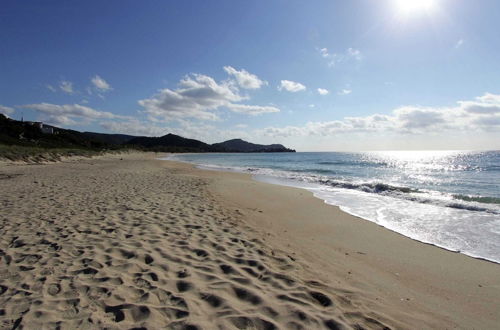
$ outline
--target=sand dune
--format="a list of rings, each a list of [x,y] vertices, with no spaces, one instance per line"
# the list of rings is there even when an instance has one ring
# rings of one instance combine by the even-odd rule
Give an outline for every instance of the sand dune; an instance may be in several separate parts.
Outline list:
[[[225,207],[207,188],[209,180],[186,174],[179,169],[166,167],[159,161],[144,161],[144,155],[128,155],[122,160],[115,156],[98,160],[82,160],[48,165],[2,166],[0,180],[1,197],[0,234],[0,328],[5,329],[79,328],[218,329],[338,329],[351,327],[381,329],[391,325],[391,321],[372,312],[355,310],[347,298],[349,291],[343,292],[343,300],[337,299],[335,290],[312,277],[304,278],[300,270],[305,267],[288,252],[275,249],[244,223],[240,210]]]

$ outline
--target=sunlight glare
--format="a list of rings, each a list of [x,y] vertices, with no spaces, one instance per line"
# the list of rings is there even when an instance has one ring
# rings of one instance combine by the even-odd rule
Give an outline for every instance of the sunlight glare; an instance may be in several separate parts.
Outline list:
[[[435,8],[436,4],[436,0],[395,0],[395,4],[398,11],[401,14],[407,15],[420,12],[430,12]]]

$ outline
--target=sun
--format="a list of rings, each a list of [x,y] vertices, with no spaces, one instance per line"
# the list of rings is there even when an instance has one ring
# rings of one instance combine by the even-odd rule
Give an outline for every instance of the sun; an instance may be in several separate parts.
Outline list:
[[[424,12],[428,13],[432,11],[436,6],[436,0],[394,0],[396,8],[400,14],[408,15],[413,14]]]

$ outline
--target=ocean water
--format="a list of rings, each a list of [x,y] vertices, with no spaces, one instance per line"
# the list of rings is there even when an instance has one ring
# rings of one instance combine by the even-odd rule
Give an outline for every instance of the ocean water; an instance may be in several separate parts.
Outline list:
[[[342,210],[380,225],[411,238],[479,258],[500,262],[500,151],[473,152],[469,151],[385,151],[348,153],[336,152],[262,153],[254,154],[180,154],[167,157],[169,159],[193,163],[205,169],[251,173],[254,179],[271,183],[303,188],[313,192],[315,196],[330,204],[339,206]]]

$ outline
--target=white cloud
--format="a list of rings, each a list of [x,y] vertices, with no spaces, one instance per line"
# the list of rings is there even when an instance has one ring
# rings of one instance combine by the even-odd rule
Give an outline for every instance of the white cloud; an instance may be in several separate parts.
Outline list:
[[[249,127],[248,126],[247,124],[238,124],[234,126],[237,128],[242,129]]]
[[[167,88],[159,91],[159,93],[148,99],[139,100],[139,104],[145,108],[144,112],[154,117],[161,117],[167,119],[172,119],[189,117],[206,120],[214,120],[218,119],[217,115],[209,111],[211,111],[235,102],[245,99],[237,93],[239,91],[227,82],[217,83],[213,78],[199,74],[186,77],[180,81],[178,89],[172,90]]]
[[[260,79],[255,75],[250,73],[243,69],[239,71],[230,66],[225,66],[224,69],[229,75],[233,76],[240,87],[246,89],[258,89],[262,86],[267,84],[267,82]]]
[[[59,85],[59,88],[64,92],[70,94],[74,94],[73,83],[69,81],[61,81]]]
[[[346,117],[340,120],[321,122],[309,122],[302,126],[270,127],[261,130],[259,134],[275,137],[310,136],[318,135],[323,136],[330,136],[347,133],[386,132],[409,134],[428,134],[441,133],[445,131],[462,131],[466,132],[487,131],[494,129],[500,129],[500,95],[491,94],[487,93],[473,101],[459,101],[455,107],[431,107],[407,106],[394,109],[390,115],[378,114],[361,117]]]
[[[278,85],[278,90],[282,91],[283,90],[290,92],[297,92],[302,91],[306,89],[306,87],[302,84],[301,83],[288,80],[281,80],[280,85],[279,87]]]
[[[475,124],[479,125],[487,129],[491,128],[496,130],[500,129],[500,116],[490,116],[486,117],[480,117],[475,120]]]
[[[1,113],[7,116],[12,114],[15,110],[13,108],[1,105],[0,106],[0,113]]]
[[[345,52],[341,53],[330,53],[327,48],[320,48],[319,51],[320,55],[327,60],[327,64],[331,67],[335,66],[340,63],[349,61],[351,60],[360,61],[364,58],[360,50],[353,48],[348,48]]]
[[[479,97],[478,97],[475,99],[481,102],[487,103],[500,104],[500,95],[497,95],[489,93],[485,93],[483,96]]]
[[[86,124],[98,119],[129,119],[130,117],[126,116],[116,115],[110,112],[99,111],[83,105],[75,104],[58,105],[47,103],[40,103],[38,104],[29,104],[21,106],[23,108],[34,110],[44,115],[43,120],[49,122],[56,124]]]
[[[112,88],[104,79],[97,75],[91,79],[91,81],[95,88],[102,92],[106,92],[112,90]]]
[[[352,90],[348,89],[343,89],[337,94],[342,95],[347,95],[352,93]]]
[[[46,85],[47,89],[48,89],[53,92],[56,92],[56,88],[53,86],[49,84]]]
[[[238,87],[231,81],[216,82],[213,78],[200,74],[195,74],[187,76],[179,82],[178,88],[174,90],[166,88],[161,90],[150,98],[137,101],[144,108],[144,112],[151,117],[164,120],[177,120],[183,118],[192,118],[204,120],[217,120],[220,118],[212,112],[221,108],[226,108],[230,111],[255,115],[270,112],[278,112],[279,108],[268,106],[247,105],[234,102],[240,102],[244,100],[248,100],[249,97],[240,95]]]
[[[347,55],[350,57],[355,59],[359,61],[360,60],[362,59],[362,55],[360,51],[356,49],[352,48],[348,48],[347,51]]]
[[[116,133],[127,134],[131,135],[144,136],[162,136],[172,131],[172,129],[168,127],[163,127],[152,125],[148,123],[141,122],[138,120],[135,119],[127,121],[109,121],[101,122],[100,126],[109,131]]]
[[[500,103],[498,104],[487,103],[483,103],[475,101],[460,101],[461,106],[463,110],[470,113],[485,114],[491,114],[500,113]]]
[[[395,117],[391,119],[396,127],[409,130],[413,130],[426,129],[438,126],[440,126],[446,122],[445,118],[446,112],[445,110],[436,109],[430,108],[425,108],[408,106],[399,108],[393,111]]]
[[[107,118],[105,119],[120,118],[124,118],[124,116],[115,115],[109,112],[104,112],[93,109],[89,107],[77,104],[73,104],[59,105],[47,103],[40,103],[38,104],[29,104],[21,106],[24,108],[31,109],[43,113],[51,115],[66,115],[92,119]]]
[[[329,94],[329,91],[327,89],[319,88],[318,87],[317,92],[321,95],[325,95]]]
[[[259,106],[255,105],[235,104],[230,104],[226,106],[231,110],[231,111],[239,113],[243,113],[251,115],[257,115],[265,113],[270,113],[277,112],[281,111],[279,109],[273,106]]]
[[[489,114],[493,115],[496,114],[500,114],[500,95],[497,95],[489,93],[485,93],[483,96],[477,97],[472,101],[460,101],[458,102],[463,110],[468,113],[481,114]]]
[[[43,117],[43,121],[48,124],[56,126],[65,126],[76,125],[79,123],[67,116],[61,115],[57,115],[53,116],[49,115],[50,116],[45,116]]]
[[[456,42],[455,47],[456,49],[460,48],[464,43],[464,40],[462,39],[460,39]]]

